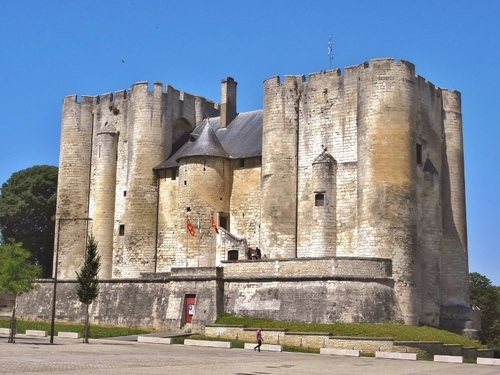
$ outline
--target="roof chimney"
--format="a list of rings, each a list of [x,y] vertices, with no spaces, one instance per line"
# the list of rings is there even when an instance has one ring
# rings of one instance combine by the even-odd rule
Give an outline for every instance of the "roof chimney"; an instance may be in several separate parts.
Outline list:
[[[236,109],[236,88],[237,84],[232,77],[228,77],[221,81],[221,97],[220,120],[220,127],[224,128],[237,116]]]

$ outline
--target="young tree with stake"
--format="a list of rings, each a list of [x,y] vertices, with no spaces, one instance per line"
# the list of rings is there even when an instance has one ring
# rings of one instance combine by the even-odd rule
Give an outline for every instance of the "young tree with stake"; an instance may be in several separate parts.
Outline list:
[[[80,302],[86,305],[84,343],[89,343],[89,306],[98,295],[99,291],[98,279],[98,275],[100,267],[100,257],[97,250],[98,244],[95,240],[94,236],[90,235],[87,241],[86,248],[86,253],[85,260],[80,272],[76,271],[77,279],[76,292]]]

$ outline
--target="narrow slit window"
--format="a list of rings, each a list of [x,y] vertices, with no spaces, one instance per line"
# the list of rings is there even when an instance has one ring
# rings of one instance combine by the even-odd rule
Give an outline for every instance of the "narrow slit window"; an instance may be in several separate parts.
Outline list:
[[[119,234],[120,236],[124,236],[125,229],[125,225],[123,224],[122,223],[119,227]]]
[[[416,156],[417,164],[421,165],[422,163],[422,145],[417,143],[416,146]]]

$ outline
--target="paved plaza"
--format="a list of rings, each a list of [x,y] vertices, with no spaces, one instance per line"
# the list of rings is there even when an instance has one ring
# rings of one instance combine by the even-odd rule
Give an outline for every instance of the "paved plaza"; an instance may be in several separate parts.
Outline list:
[[[54,338],[54,344],[49,344],[49,338],[37,338],[18,335],[14,344],[7,343],[7,335],[0,335],[0,374],[7,374],[104,374],[108,375],[167,374],[201,374],[205,375],[222,374],[245,375],[308,374],[361,374],[365,375],[379,374],[383,375],[402,374],[451,374],[455,375],[488,374],[500,374],[500,368],[496,366],[438,363],[430,361],[411,361],[380,359],[362,357],[358,358],[299,353],[277,352],[255,352],[251,350],[235,349],[222,349],[198,347],[185,347],[181,345],[148,344],[122,340],[93,340],[88,344],[83,344],[81,340]]]

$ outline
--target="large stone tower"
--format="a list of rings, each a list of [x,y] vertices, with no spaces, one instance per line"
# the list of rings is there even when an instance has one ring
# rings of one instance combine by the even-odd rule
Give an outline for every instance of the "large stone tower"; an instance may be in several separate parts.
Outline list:
[[[463,167],[463,153],[459,94],[438,88],[415,74],[414,65],[405,61],[395,62],[391,59],[378,59],[353,67],[346,68],[343,76],[336,70],[311,74],[307,82],[303,76],[286,76],[282,84],[276,76],[264,82],[264,101],[261,220],[263,252],[270,258],[306,258],[318,256],[340,256],[391,259],[394,290],[403,319],[408,324],[426,323],[439,326],[439,319],[468,319],[463,312],[468,309],[467,261]]]
[[[171,153],[173,144],[185,131],[189,131],[204,118],[219,114],[215,104],[203,98],[180,92],[167,85],[165,93],[161,83],[155,83],[153,91],[149,91],[147,82],[139,82],[128,90],[96,97],[83,97],[81,103],[76,102],[76,96],[65,97],[63,104],[60,163],[60,182],[58,188],[56,250],[59,254],[59,278],[73,278],[83,259],[86,236],[92,232],[98,242],[102,261],[100,277],[139,277],[141,272],[156,272],[157,206],[157,181],[153,169]]]

